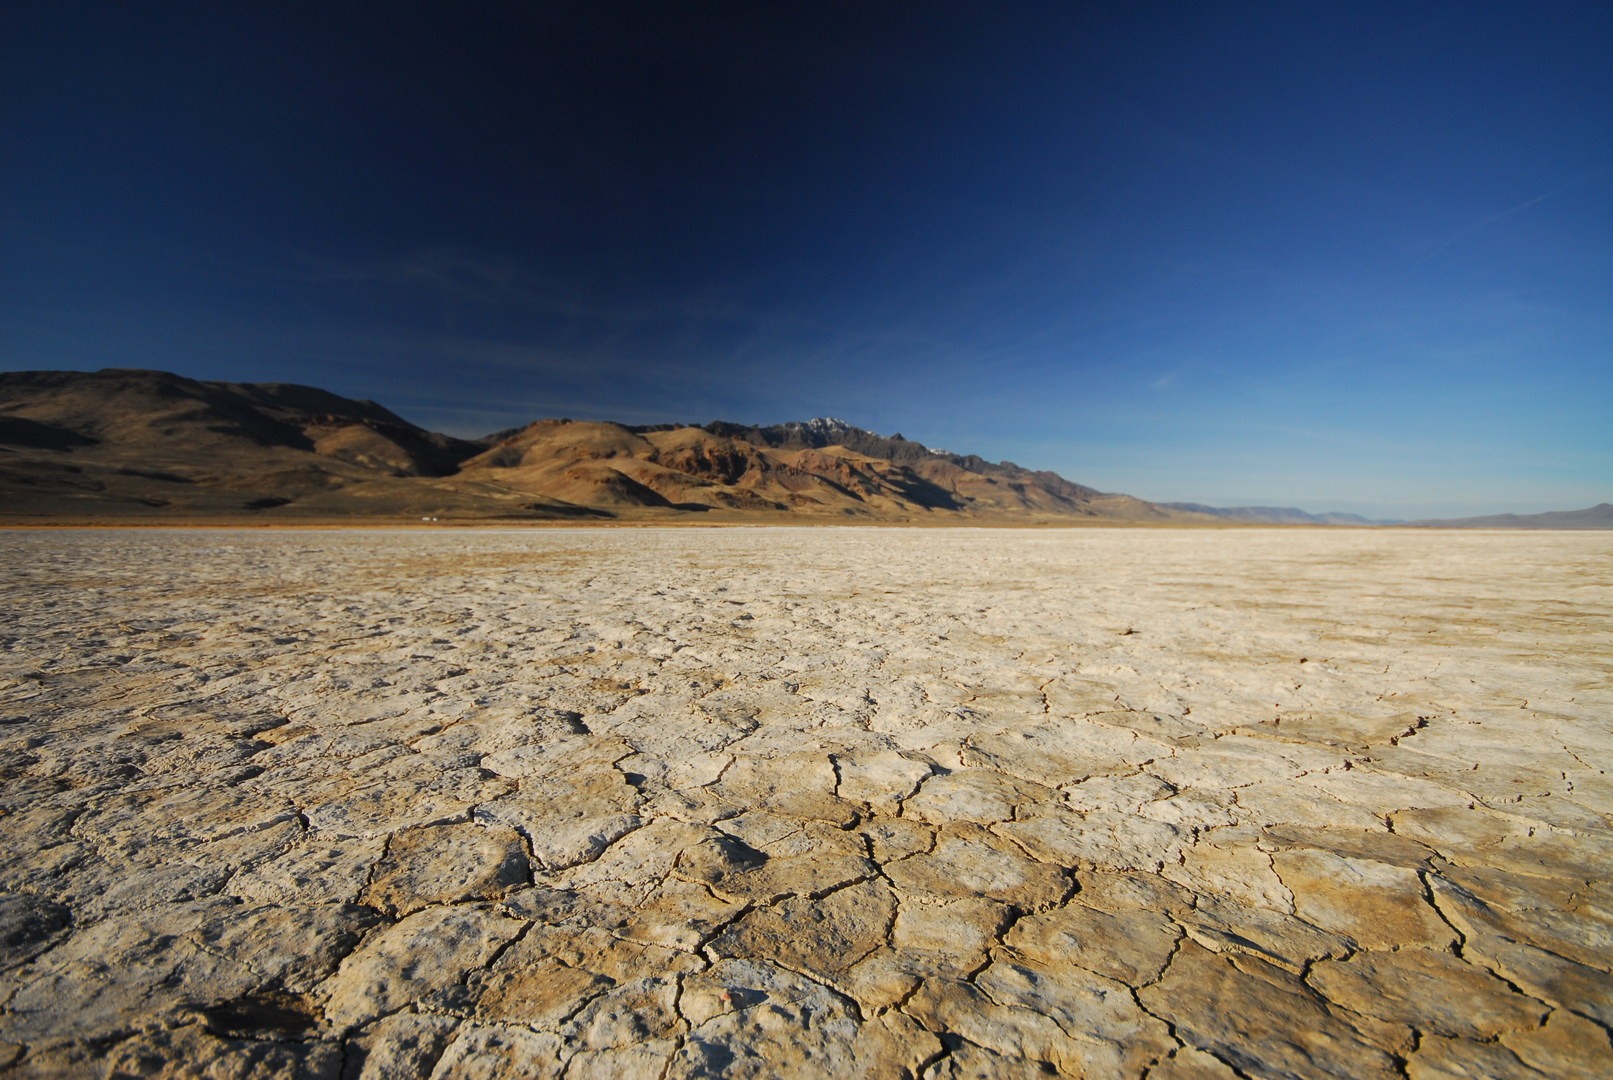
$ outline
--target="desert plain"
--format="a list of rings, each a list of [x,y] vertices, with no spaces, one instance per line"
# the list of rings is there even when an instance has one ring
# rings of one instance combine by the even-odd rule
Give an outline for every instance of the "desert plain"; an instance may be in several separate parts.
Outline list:
[[[422,529],[0,531],[0,1072],[15,1076],[602,1077],[1592,1077],[1613,1073],[1613,782],[1613,534],[1285,530],[758,528]]]

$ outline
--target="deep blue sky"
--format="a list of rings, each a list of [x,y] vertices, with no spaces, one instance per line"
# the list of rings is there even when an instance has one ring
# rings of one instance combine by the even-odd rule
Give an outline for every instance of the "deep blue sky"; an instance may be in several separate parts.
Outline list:
[[[824,415],[1150,498],[1285,504],[1398,516],[1580,507],[1613,496],[1613,4],[1530,3],[416,4],[14,3],[0,20],[0,369],[150,366],[201,378],[303,382],[378,400],[427,427],[474,435],[542,416],[771,422]]]

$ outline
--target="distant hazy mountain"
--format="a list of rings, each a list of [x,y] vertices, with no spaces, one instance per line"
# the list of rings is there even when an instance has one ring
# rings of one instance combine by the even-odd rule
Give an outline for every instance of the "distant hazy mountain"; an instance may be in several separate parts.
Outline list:
[[[1393,523],[1371,520],[1360,515],[1334,512],[1315,514],[1291,507],[1243,507],[1221,508],[1195,503],[1174,502],[1159,504],[1173,510],[1208,515],[1225,520],[1243,523],[1274,524],[1380,525]]]
[[[1421,527],[1456,528],[1546,529],[1583,530],[1613,529],[1613,504],[1601,503],[1583,510],[1548,512],[1529,515],[1503,514],[1454,519],[1438,519],[1413,522],[1409,524]]]
[[[693,513],[740,518],[819,518],[905,521],[1020,520],[1204,521],[1123,495],[1105,494],[1050,473],[938,451],[827,419],[765,427],[719,422],[703,426],[637,426],[547,419],[471,442],[425,431],[376,404],[297,385],[204,382],[156,371],[110,369],[92,373],[50,372],[0,373],[0,516],[37,520],[211,518],[282,520],[435,517],[482,519],[607,518],[654,519]]]

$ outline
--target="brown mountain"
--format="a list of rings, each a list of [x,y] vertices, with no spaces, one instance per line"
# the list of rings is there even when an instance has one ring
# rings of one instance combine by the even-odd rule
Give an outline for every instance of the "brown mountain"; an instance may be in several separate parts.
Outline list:
[[[1203,517],[1093,490],[1050,473],[930,449],[897,435],[887,438],[830,419],[760,428],[740,425],[629,427],[611,423],[547,419],[471,442],[423,430],[377,404],[294,385],[205,382],[156,371],[109,369],[93,373],[45,372],[0,373],[0,516],[13,520],[212,519],[279,521],[409,519],[675,518],[695,513],[722,519],[1198,521]]]
[[[53,372],[0,373],[0,513],[9,518],[157,518],[259,514],[283,508],[298,515],[335,517],[465,512],[482,504],[481,492],[464,497],[444,479],[481,446],[423,430],[372,402],[351,400],[313,388],[280,384],[237,384],[198,381],[156,371],[109,369],[93,373]]]
[[[645,510],[772,516],[912,521],[1044,517],[1144,520],[1172,520],[1179,516],[1126,496],[1106,495],[1055,476],[934,451],[899,438],[891,440],[834,421],[760,428],[718,422],[709,425],[632,427],[602,422],[546,420],[494,436],[488,450],[464,462],[458,475],[569,504],[606,510],[621,516]]]

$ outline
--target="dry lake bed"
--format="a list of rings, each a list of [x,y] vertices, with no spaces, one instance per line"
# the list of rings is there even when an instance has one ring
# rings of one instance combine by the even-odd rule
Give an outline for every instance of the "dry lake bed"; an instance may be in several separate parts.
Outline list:
[[[1589,1077],[1613,1074],[1613,534],[1303,531],[732,529],[0,532],[0,1073],[19,1076],[600,1077]]]

